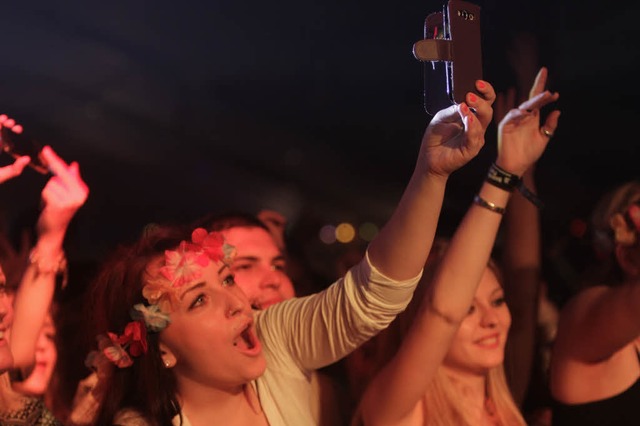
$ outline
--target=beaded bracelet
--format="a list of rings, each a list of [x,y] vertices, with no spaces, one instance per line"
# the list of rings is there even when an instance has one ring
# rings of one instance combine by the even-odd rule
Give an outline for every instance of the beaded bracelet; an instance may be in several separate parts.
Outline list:
[[[64,251],[61,251],[60,255],[53,261],[45,257],[42,257],[35,247],[30,251],[29,258],[29,263],[35,267],[36,275],[45,274],[54,274],[62,277],[61,288],[65,289],[68,279],[68,263]]]

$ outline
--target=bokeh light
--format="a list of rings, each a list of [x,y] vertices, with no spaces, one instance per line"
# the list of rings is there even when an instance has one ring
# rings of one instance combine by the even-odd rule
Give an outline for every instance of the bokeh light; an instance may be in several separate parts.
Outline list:
[[[336,228],[335,235],[337,240],[342,243],[347,243],[351,242],[354,238],[356,234],[354,226],[349,223],[340,223]]]
[[[370,222],[364,222],[359,228],[359,237],[363,240],[368,242],[372,241],[379,231],[378,226]]]
[[[336,240],[336,228],[332,225],[325,225],[320,229],[319,234],[319,238],[323,243],[328,244],[333,244]]]

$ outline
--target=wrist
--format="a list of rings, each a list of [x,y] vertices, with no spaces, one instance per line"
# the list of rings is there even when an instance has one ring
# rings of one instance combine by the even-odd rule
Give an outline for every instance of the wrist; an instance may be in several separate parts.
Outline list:
[[[55,247],[51,246],[42,246],[38,244],[32,248],[29,254],[29,266],[33,268],[34,277],[52,275],[52,276],[61,277],[61,284],[62,288],[66,287],[68,276],[68,264],[65,253],[62,246]]]
[[[496,163],[492,163],[487,174],[485,181],[490,184],[503,190],[511,192],[516,189],[528,200],[539,208],[542,208],[542,203],[535,193],[528,189],[522,177],[519,175],[514,174],[507,171],[501,167]]]

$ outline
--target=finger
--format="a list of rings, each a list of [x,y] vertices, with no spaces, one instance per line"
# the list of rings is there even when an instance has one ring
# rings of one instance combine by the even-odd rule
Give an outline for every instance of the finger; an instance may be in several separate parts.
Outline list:
[[[71,183],[73,179],[69,174],[69,167],[67,163],[55,153],[51,147],[47,145],[42,149],[41,153],[50,170],[54,175],[59,176],[66,183]]]
[[[18,158],[17,158],[13,164],[12,166],[17,170],[17,174],[20,174],[26,166],[30,163],[31,159],[29,156],[22,156]]]
[[[548,72],[546,67],[541,67],[537,74],[531,89],[529,93],[529,97],[530,99],[537,95],[541,93],[545,90],[547,79],[547,74]]]
[[[558,92],[552,93],[548,91],[545,91],[520,104],[519,108],[525,110],[532,110],[539,109],[548,104],[554,102],[559,98]]]
[[[466,97],[467,105],[475,110],[477,118],[478,118],[483,126],[487,127],[491,121],[493,113],[493,110],[489,102],[479,97],[476,94],[469,92]]]
[[[8,118],[9,117],[5,114],[0,114],[0,124],[4,124],[4,123]]]
[[[30,157],[26,156],[19,157],[13,164],[4,167],[0,167],[0,183],[15,177],[21,174],[26,166],[30,161]]]
[[[477,130],[478,126],[481,126],[479,121],[466,103],[459,104],[458,113],[462,121],[464,128],[466,132]]]
[[[11,129],[14,133],[19,134],[21,134],[23,132],[23,128],[22,125],[16,124]]]
[[[2,124],[4,128],[5,127],[12,128],[15,124],[15,120],[11,118],[7,118]]]
[[[459,110],[461,105],[465,105],[462,103],[458,105],[452,105],[437,112],[434,116],[431,122],[434,124],[443,123],[443,124],[450,123],[452,124],[455,123],[462,125],[461,116]]]
[[[551,137],[554,134],[558,126],[558,123],[560,115],[561,114],[559,110],[554,110],[548,115],[543,126],[541,128],[541,132],[544,128],[547,132],[551,133]]]
[[[496,93],[493,87],[489,82],[482,80],[476,80],[475,86],[478,91],[487,102],[491,105],[495,101],[496,97]]]
[[[79,168],[79,164],[75,161],[73,161],[69,166],[69,172],[75,176],[79,176],[80,174]]]

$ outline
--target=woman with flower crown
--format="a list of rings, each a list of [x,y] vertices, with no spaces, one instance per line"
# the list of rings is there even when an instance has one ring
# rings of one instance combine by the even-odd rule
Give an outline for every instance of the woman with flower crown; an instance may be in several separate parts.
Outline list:
[[[93,314],[92,328],[99,333],[97,350],[87,359],[101,378],[95,392],[101,402],[96,414],[95,425],[148,425],[314,425],[310,407],[310,371],[337,361],[388,325],[408,305],[433,241],[448,176],[475,156],[484,144],[484,132],[492,117],[491,104],[495,98],[493,88],[485,81],[477,81],[477,90],[481,95],[467,94],[466,102],[443,110],[434,116],[425,132],[414,172],[395,212],[368,249],[364,259],[325,291],[307,297],[290,299],[258,312],[252,311],[248,299],[236,285],[228,267],[234,249],[225,244],[219,233],[196,229],[189,235],[176,228],[149,229],[137,243],[120,249],[105,265],[92,286],[88,308]]]
[[[595,283],[576,294],[562,309],[552,353],[550,371],[550,387],[554,402],[552,412],[554,425],[611,425],[622,426],[639,424],[637,406],[640,396],[640,181],[631,181],[620,185],[606,193],[598,203],[592,215],[593,241],[598,260],[597,271],[589,270],[589,281]]]

